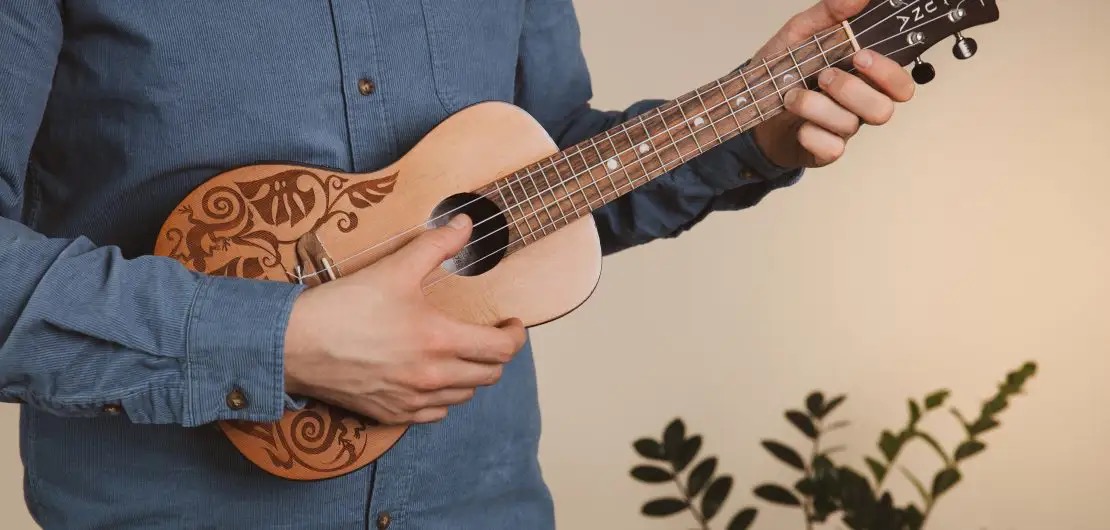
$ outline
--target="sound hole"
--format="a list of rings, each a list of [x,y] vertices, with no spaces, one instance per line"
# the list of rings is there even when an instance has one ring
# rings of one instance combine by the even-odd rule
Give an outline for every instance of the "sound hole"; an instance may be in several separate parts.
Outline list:
[[[444,262],[443,267],[449,272],[463,276],[477,276],[494,268],[504,256],[509,244],[509,232],[505,215],[494,202],[477,194],[463,193],[449,197],[443,201],[433,210],[428,226],[435,227],[445,226],[455,215],[466,214],[474,226],[468,242],[462,250],[452,258]]]

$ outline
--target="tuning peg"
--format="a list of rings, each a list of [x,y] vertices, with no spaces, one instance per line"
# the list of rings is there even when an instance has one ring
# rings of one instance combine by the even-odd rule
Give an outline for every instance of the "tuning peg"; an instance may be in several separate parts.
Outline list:
[[[932,81],[936,77],[935,68],[929,63],[925,62],[919,57],[915,59],[915,65],[912,70],[912,78],[919,84],[923,85]]]
[[[962,60],[968,59],[974,56],[978,49],[976,41],[972,38],[965,38],[961,33],[957,32],[955,36],[957,40],[953,48],[953,53],[956,58]]]

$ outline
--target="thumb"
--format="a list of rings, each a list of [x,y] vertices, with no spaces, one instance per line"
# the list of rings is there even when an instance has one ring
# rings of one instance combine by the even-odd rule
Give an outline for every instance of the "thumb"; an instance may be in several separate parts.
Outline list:
[[[423,278],[436,267],[446,260],[459,252],[469,240],[472,230],[471,220],[464,213],[453,217],[447,225],[429,230],[421,234],[390,256],[390,261],[400,268],[404,275],[414,275],[417,281]]]
[[[857,14],[868,4],[868,0],[820,0],[815,4],[791,18],[761,51],[757,56],[763,56],[782,51],[840,23]]]

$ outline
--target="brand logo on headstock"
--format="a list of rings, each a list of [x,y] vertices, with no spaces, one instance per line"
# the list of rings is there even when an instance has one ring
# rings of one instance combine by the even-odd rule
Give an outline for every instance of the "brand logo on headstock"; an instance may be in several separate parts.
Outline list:
[[[901,21],[901,27],[899,31],[904,31],[911,22],[919,22],[926,19],[928,15],[935,13],[940,9],[941,2],[946,7],[951,5],[949,0],[928,0],[925,4],[912,8],[910,16],[900,15],[896,15],[896,18]]]

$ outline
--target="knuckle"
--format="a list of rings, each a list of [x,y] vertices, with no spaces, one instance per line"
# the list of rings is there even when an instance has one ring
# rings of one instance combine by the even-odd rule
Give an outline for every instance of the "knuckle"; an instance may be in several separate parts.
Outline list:
[[[888,122],[892,117],[895,109],[892,101],[888,99],[884,99],[879,105],[877,105],[873,113],[868,118],[868,123],[872,125],[882,125]]]
[[[412,385],[416,390],[428,392],[440,389],[444,387],[446,383],[446,378],[444,373],[437,368],[429,367],[420,371],[415,378]]]

